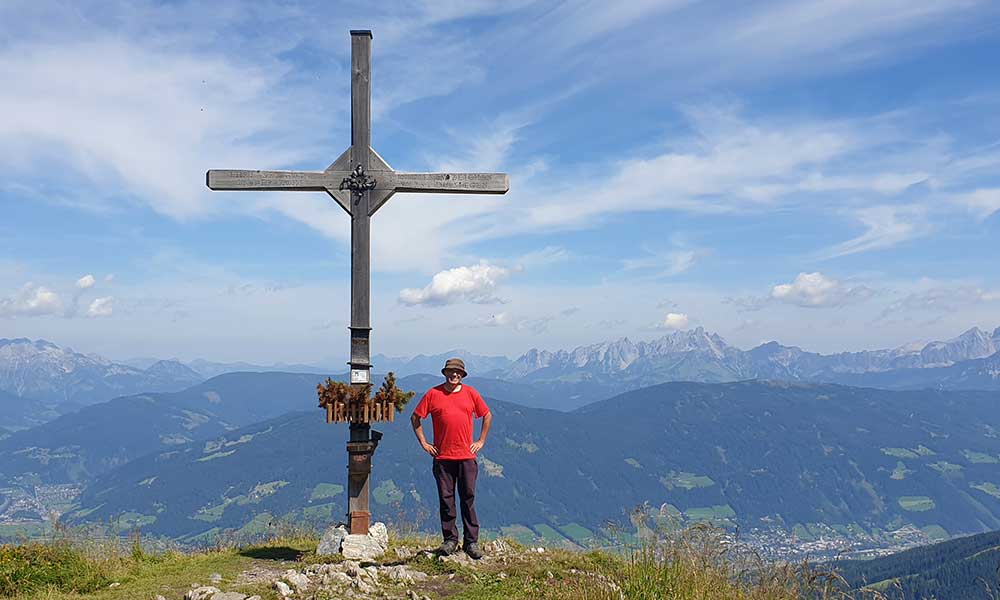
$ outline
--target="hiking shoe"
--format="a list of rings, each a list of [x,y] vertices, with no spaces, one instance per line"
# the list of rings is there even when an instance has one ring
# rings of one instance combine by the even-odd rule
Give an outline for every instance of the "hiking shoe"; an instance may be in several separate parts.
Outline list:
[[[483,552],[480,547],[478,543],[474,542],[464,544],[464,550],[467,555],[471,558],[477,560],[483,557]]]
[[[453,540],[447,540],[442,543],[436,551],[439,555],[450,555],[455,553],[458,549],[458,542]]]

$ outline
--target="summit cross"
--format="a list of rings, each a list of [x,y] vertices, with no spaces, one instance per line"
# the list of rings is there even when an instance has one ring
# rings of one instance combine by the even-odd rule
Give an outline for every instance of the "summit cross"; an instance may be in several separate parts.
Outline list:
[[[394,171],[371,147],[371,50],[372,34],[370,30],[351,30],[351,146],[323,171],[227,170],[208,170],[206,177],[207,186],[212,190],[291,191],[316,191],[328,193],[351,217],[351,291],[350,350],[351,384],[360,386],[370,383],[370,219],[396,192],[480,194],[505,194],[509,188],[509,177],[503,173],[415,173]],[[368,533],[367,477],[362,489],[350,490],[351,533]],[[351,443],[371,449],[367,456],[368,461],[381,434],[369,437],[369,424],[352,423],[348,450],[354,458]]]

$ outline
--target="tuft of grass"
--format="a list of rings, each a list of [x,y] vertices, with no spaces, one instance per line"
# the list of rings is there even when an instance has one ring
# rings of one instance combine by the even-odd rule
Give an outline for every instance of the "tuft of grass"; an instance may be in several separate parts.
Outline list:
[[[53,587],[66,592],[87,593],[108,585],[111,581],[108,566],[90,558],[83,552],[68,543],[56,543],[50,544],[35,542],[22,545],[0,545],[0,596],[8,597],[20,594],[32,593],[43,588]]]

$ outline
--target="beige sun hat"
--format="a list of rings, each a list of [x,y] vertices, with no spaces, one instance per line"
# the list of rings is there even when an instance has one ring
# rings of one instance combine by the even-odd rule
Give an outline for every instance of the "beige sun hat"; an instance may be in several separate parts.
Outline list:
[[[443,375],[448,369],[453,369],[461,371],[463,377],[467,377],[467,372],[465,368],[464,361],[459,358],[451,358],[446,361],[445,365],[441,371]]]

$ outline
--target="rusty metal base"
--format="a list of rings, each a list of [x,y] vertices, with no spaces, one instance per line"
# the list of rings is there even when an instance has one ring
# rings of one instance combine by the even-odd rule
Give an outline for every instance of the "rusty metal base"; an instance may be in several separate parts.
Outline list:
[[[366,511],[354,511],[349,514],[350,526],[350,534],[356,534],[367,535],[369,532],[371,513]]]

